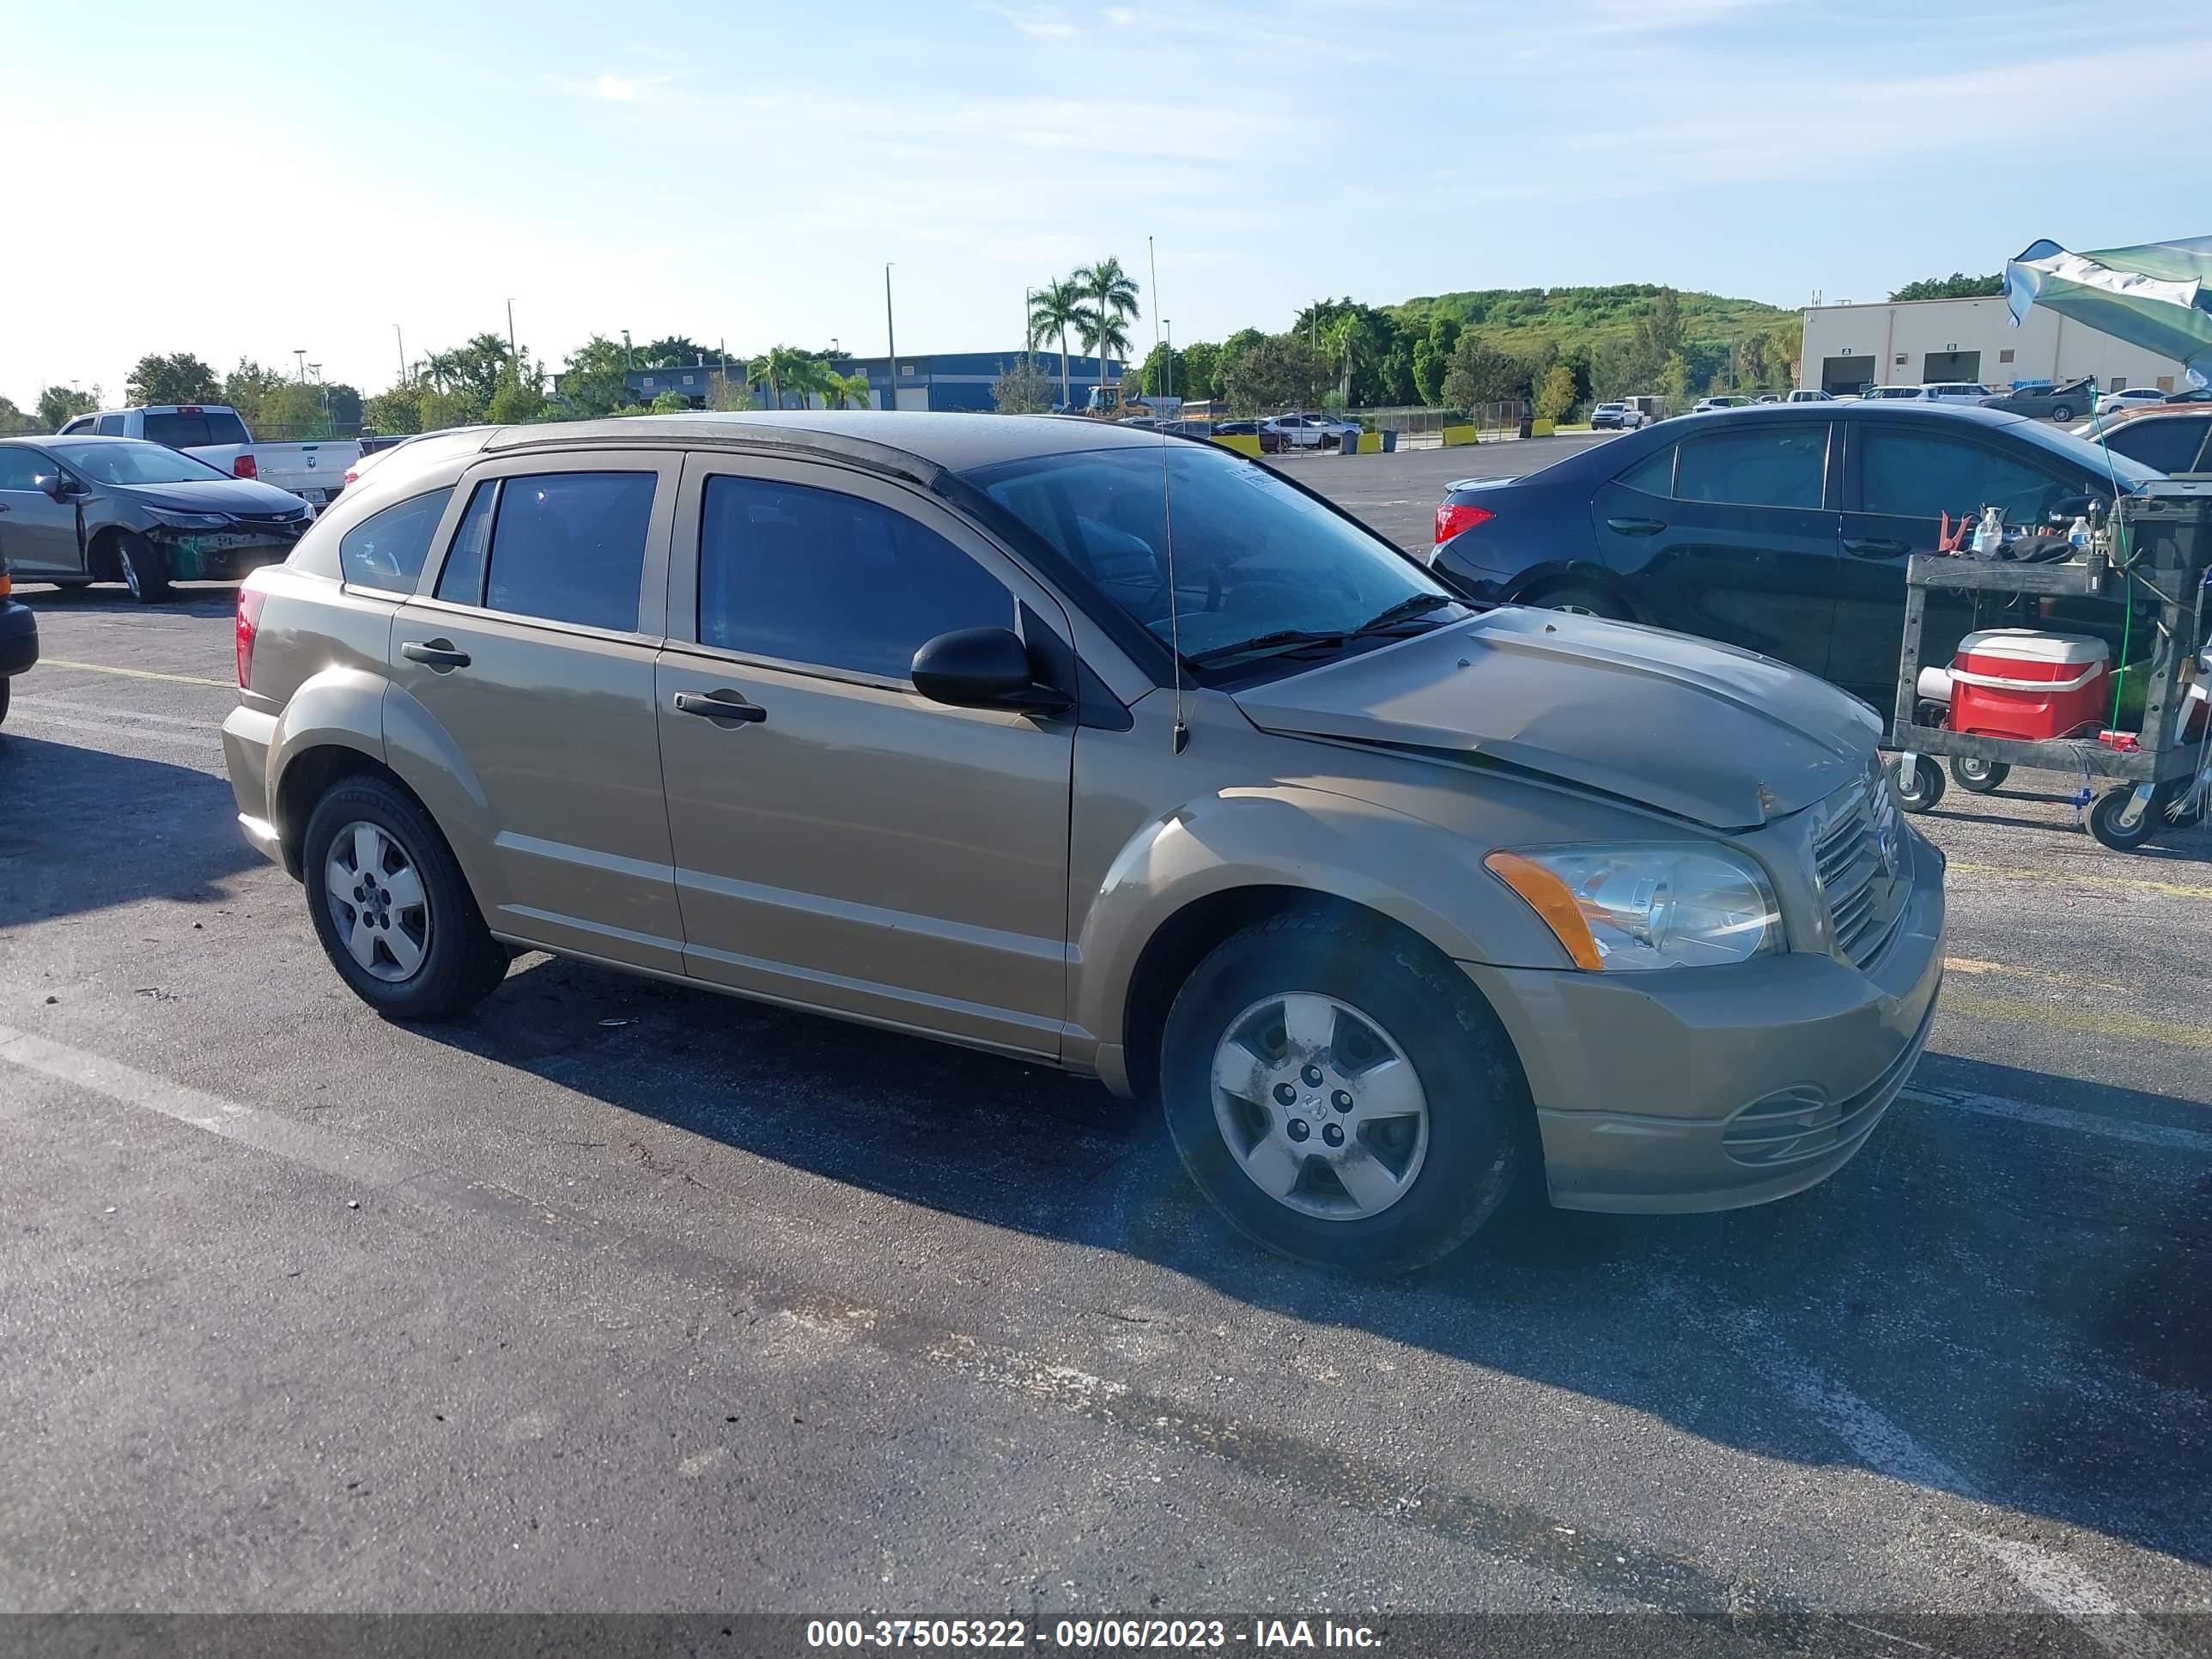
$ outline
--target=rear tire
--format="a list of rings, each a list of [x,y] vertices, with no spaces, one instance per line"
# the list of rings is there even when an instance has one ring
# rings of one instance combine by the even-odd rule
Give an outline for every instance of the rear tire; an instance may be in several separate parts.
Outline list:
[[[2050,417],[2053,422],[2061,423],[2071,421],[2075,416],[2070,405],[2062,404],[2054,405]]]
[[[2125,783],[2107,792],[2094,805],[2088,819],[2092,836],[2109,849],[2124,852],[2134,851],[2148,843],[2165,821],[2161,809],[2166,800],[2161,790],[2154,790],[2152,799],[2132,824],[2124,824],[2120,820],[2137,786]]]
[[[1952,781],[1968,792],[1986,794],[1997,790],[2008,779],[2010,769],[2008,764],[1960,756],[1951,758],[1948,767]]]
[[[316,805],[303,838],[301,857],[311,918],[327,956],[350,988],[386,1019],[437,1022],[465,1012],[500,985],[509,963],[507,952],[493,939],[449,846],[426,811],[399,787],[380,777],[358,775],[334,785]]]
[[[1632,620],[1629,611],[1615,597],[1594,586],[1584,584],[1569,584],[1546,589],[1523,603],[1540,608],[1620,621]]]
[[[1170,1136],[1192,1179],[1235,1228],[1260,1244],[1306,1263],[1375,1273],[1409,1272],[1456,1249],[1492,1218],[1512,1189],[1531,1149],[1527,1082],[1503,1030],[1472,985],[1448,964],[1403,937],[1383,938],[1351,918],[1297,911],[1262,920],[1231,936],[1201,961],[1176,998],[1163,1033],[1159,1092]]]
[[[133,532],[121,536],[118,550],[123,580],[132,598],[142,605],[159,603],[171,597],[170,573],[166,557],[151,541]]]

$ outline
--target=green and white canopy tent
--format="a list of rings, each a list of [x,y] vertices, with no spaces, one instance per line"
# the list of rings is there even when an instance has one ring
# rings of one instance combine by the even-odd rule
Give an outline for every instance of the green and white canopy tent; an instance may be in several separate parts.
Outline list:
[[[2081,253],[2069,252],[2051,240],[2039,240],[2006,264],[2004,275],[2005,296],[2015,325],[2038,304],[2117,338],[2179,361],[2194,383],[2212,382],[2212,236]]]

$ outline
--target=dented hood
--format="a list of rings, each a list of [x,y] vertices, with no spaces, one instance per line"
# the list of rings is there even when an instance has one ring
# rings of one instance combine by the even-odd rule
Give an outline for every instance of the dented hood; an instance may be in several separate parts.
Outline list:
[[[1871,708],[1813,677],[1759,655],[1658,629],[1511,605],[1382,648],[1233,694],[1246,715],[1264,730],[1488,758],[1624,798],[1718,829],[1747,829],[1808,806],[1864,774],[1882,729]]]

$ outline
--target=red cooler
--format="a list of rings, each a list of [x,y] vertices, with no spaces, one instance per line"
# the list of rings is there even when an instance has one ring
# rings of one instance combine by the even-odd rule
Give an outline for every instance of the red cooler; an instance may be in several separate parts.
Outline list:
[[[2002,628],[1973,633],[1961,641],[1951,672],[1953,692],[1948,726],[1953,731],[1988,737],[2041,741],[2067,737],[2086,729],[2094,736],[2112,708],[2106,646],[2100,638]]]

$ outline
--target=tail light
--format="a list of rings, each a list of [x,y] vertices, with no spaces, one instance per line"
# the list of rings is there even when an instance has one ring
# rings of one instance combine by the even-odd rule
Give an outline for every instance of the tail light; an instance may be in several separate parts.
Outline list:
[[[1434,544],[1439,546],[1453,538],[1495,517],[1492,510],[1477,506],[1445,501],[1436,507]]]
[[[258,479],[258,466],[256,459],[251,453],[242,453],[234,459],[234,477],[244,479]]]
[[[343,477],[343,483],[349,486],[357,483],[358,472],[357,467],[349,467],[345,471]]]
[[[238,592],[235,627],[235,659],[238,687],[242,690],[249,688],[252,657],[258,624],[265,598],[264,593],[247,586],[241,586]]]
[[[7,567],[4,563],[0,563],[0,599],[7,599],[12,592],[12,580]]]

